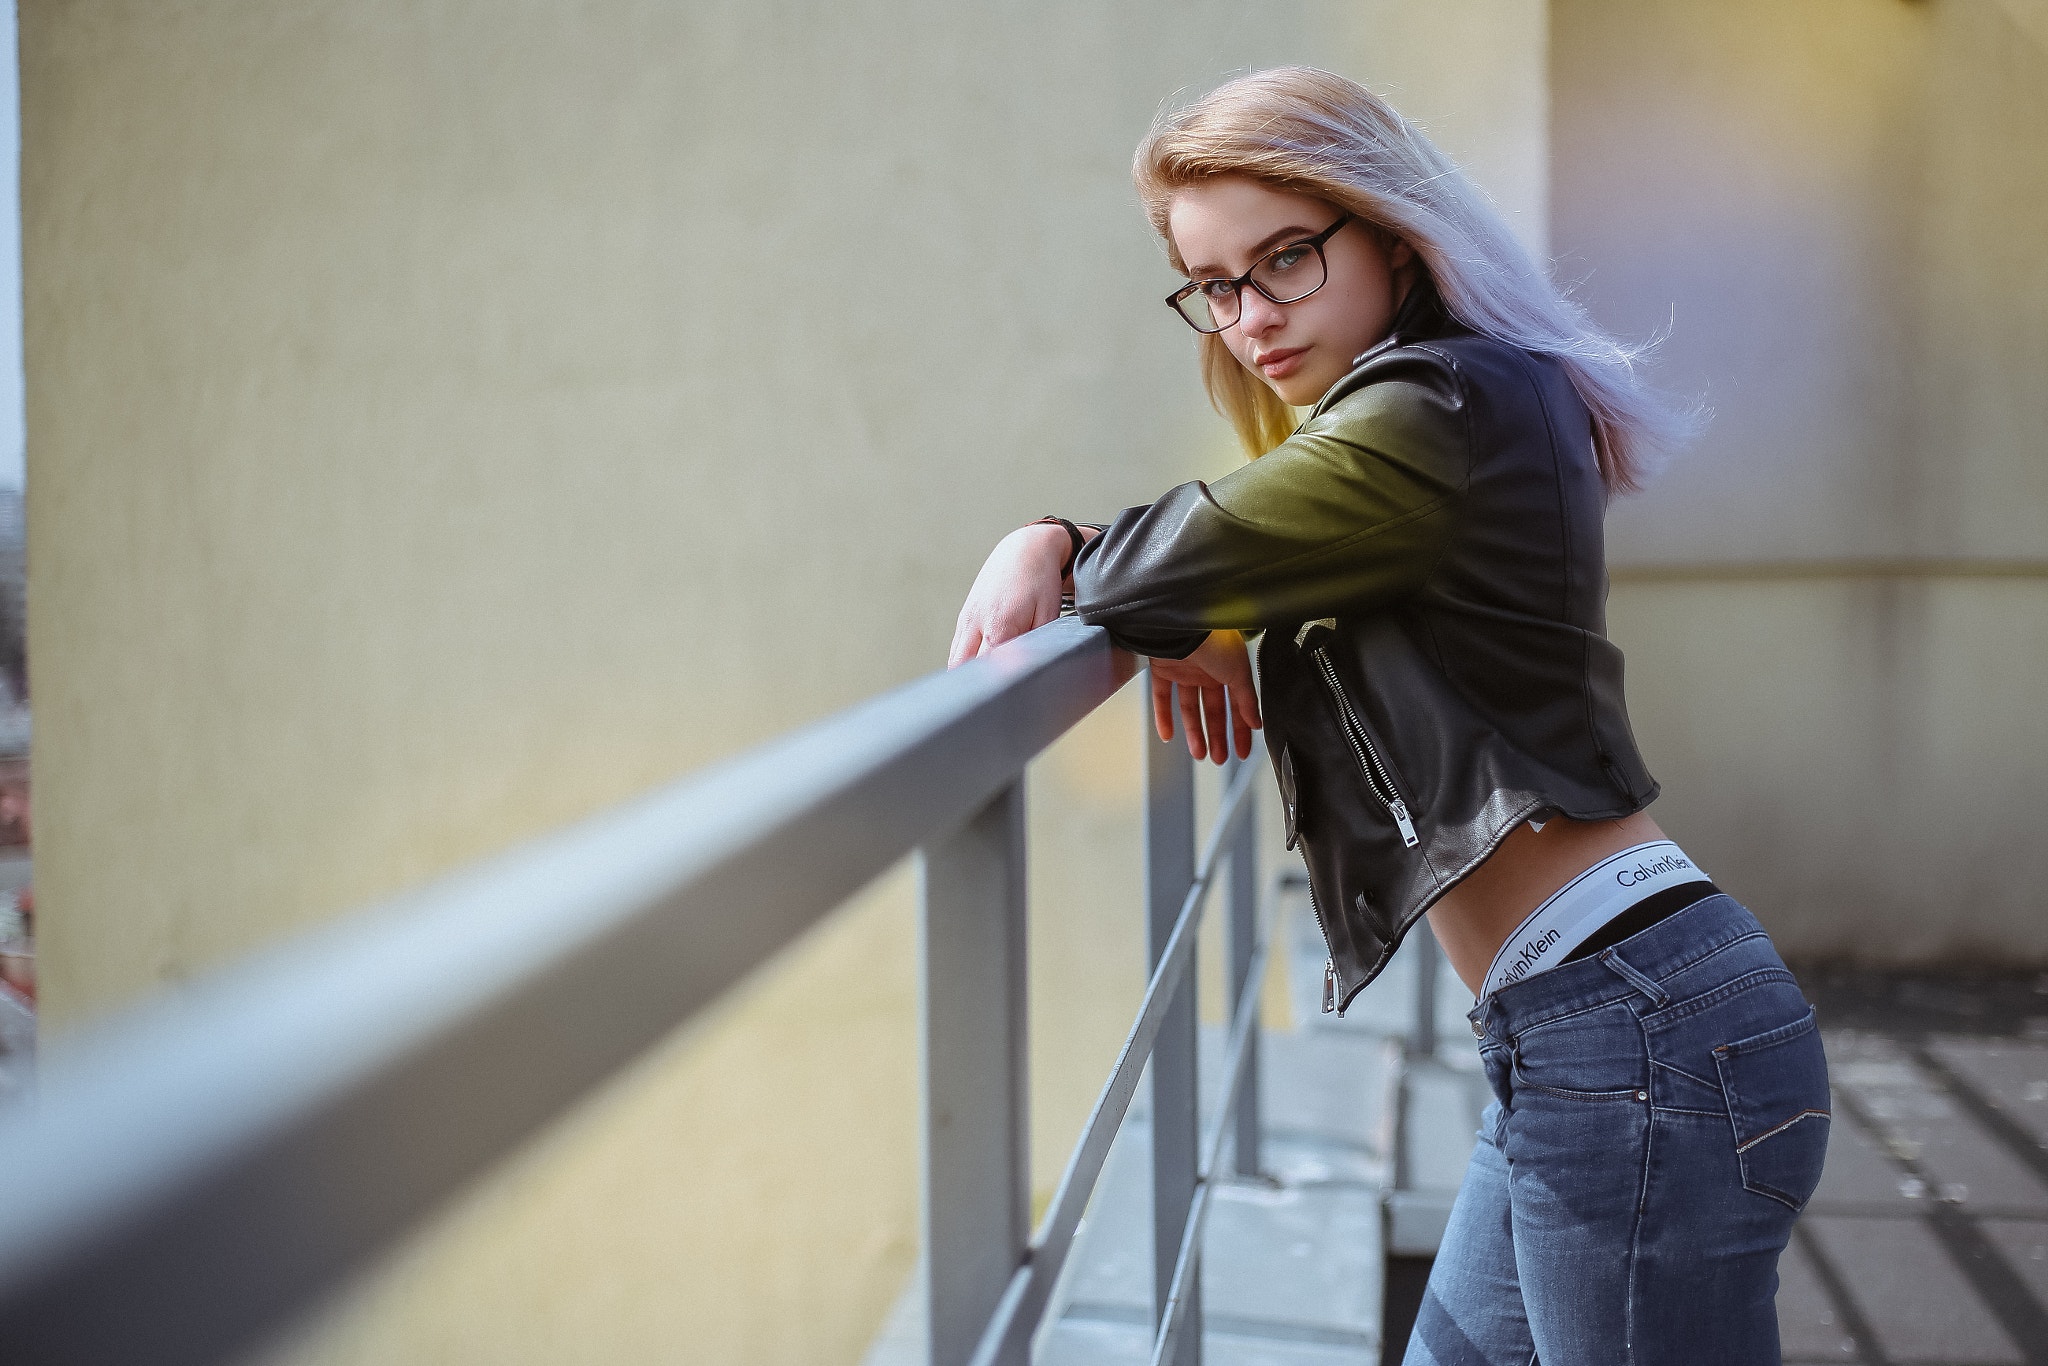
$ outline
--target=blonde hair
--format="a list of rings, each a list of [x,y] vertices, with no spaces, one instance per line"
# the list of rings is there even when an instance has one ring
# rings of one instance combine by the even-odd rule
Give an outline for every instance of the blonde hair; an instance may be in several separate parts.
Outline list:
[[[1348,79],[1312,67],[1280,67],[1236,78],[1180,110],[1161,115],[1137,150],[1132,171],[1141,200],[1176,269],[1186,270],[1167,226],[1173,192],[1216,175],[1237,175],[1329,202],[1382,234],[1409,244],[1453,317],[1480,334],[1558,360],[1592,415],[1596,461],[1609,494],[1639,489],[1651,455],[1691,436],[1699,418],[1644,385],[1636,368],[1653,344],[1627,345],[1605,334],[1550,281],[1479,191],[1431,141],[1380,98]],[[1294,426],[1292,409],[1236,361],[1217,334],[1199,341],[1202,379],[1212,402],[1254,457],[1284,441]]]

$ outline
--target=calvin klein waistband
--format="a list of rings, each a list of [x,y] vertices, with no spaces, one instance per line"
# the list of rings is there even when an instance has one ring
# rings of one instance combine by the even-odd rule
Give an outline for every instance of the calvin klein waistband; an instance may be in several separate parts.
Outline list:
[[[1569,954],[1613,920],[1646,899],[1684,884],[1706,882],[1706,874],[1671,840],[1644,843],[1622,851],[1585,870],[1536,909],[1508,937],[1486,971],[1485,996],[1564,962]]]

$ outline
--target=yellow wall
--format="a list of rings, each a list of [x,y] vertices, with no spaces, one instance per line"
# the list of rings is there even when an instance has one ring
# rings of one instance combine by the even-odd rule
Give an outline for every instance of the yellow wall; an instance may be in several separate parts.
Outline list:
[[[1705,440],[1610,517],[1611,631],[1627,650],[1636,730],[1666,791],[1658,816],[1724,885],[1749,900],[1789,952],[1898,963],[1935,960],[2048,962],[2037,891],[2048,867],[2032,796],[2048,731],[2035,682],[2048,670],[2048,385],[2048,29],[2039,0],[1804,1],[1560,0],[1553,6],[1553,243],[1598,318],[1627,334],[1669,328],[1660,377],[1714,410]]]
[[[1544,5],[1530,0],[1245,6],[1232,0],[1124,5],[460,3],[39,2],[21,12],[39,901],[47,1020],[57,1033],[138,996],[937,666],[960,592],[999,533],[1046,510],[1102,515],[1237,458],[1194,383],[1191,340],[1158,304],[1172,279],[1133,204],[1127,159],[1156,106],[1247,66],[1308,59],[1382,83],[1464,157],[1533,239],[1544,227]],[[909,881],[894,876],[482,1186],[286,1354],[320,1363],[830,1361],[857,1357],[914,1257],[916,1062]],[[1140,983],[1134,793],[1136,709],[1123,697],[1034,771],[1037,1183],[1047,1185],[1119,1040]]]

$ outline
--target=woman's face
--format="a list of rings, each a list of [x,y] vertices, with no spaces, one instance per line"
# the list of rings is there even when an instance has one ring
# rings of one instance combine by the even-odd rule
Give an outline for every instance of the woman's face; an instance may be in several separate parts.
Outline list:
[[[1283,401],[1295,406],[1311,406],[1352,367],[1353,359],[1386,337],[1409,276],[1413,253],[1404,242],[1387,251],[1369,229],[1356,221],[1344,224],[1323,246],[1328,278],[1314,294],[1287,304],[1274,304],[1248,284],[1240,290],[1240,319],[1218,334],[1238,361],[1268,384]],[[1169,201],[1168,228],[1191,279],[1238,278],[1269,252],[1322,233],[1343,212],[1320,200],[1280,190],[1241,176],[1218,176],[1178,190]]]

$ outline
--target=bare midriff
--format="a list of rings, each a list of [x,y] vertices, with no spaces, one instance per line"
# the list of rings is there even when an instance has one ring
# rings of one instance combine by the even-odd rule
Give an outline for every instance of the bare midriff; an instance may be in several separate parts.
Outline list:
[[[1477,995],[1489,964],[1513,930],[1546,900],[1582,872],[1614,854],[1638,844],[1667,838],[1647,812],[1614,820],[1587,822],[1553,818],[1538,832],[1525,823],[1517,827],[1479,867],[1429,909],[1427,920],[1460,979]]]

